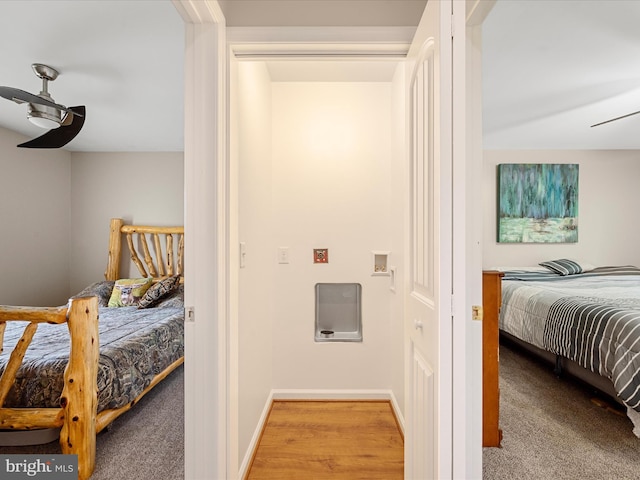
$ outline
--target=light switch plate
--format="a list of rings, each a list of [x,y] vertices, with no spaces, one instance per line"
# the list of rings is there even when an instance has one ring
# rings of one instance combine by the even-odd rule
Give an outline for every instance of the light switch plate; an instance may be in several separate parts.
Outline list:
[[[240,268],[245,268],[246,266],[246,253],[247,255],[246,248],[246,243],[244,242],[240,242],[239,247]]]

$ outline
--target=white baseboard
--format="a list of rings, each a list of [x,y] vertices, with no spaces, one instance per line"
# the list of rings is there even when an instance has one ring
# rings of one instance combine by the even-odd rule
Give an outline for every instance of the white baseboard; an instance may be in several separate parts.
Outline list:
[[[266,402],[251,440],[239,469],[238,479],[244,479],[248,471],[253,454],[257,447],[262,431],[267,420],[268,414],[269,414],[273,399],[273,389],[267,398]]]
[[[404,418],[398,404],[395,396],[391,390],[331,390],[309,389],[305,390],[297,389],[272,389],[268,397],[241,465],[238,478],[243,479],[248,472],[254,451],[257,447],[261,433],[266,423],[273,400],[389,400],[403,435],[405,430],[404,422]]]
[[[392,391],[389,391],[391,405],[397,420],[398,424],[404,438],[405,430],[405,420],[396,398]]]

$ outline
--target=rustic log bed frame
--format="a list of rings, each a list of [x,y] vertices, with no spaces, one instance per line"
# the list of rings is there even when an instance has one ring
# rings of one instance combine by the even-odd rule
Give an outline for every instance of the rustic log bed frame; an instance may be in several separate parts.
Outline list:
[[[153,378],[150,384],[135,400],[120,408],[97,412],[97,374],[99,354],[98,315],[98,297],[70,298],[68,305],[55,307],[0,306],[0,354],[2,350],[6,322],[13,321],[29,322],[17,344],[14,348],[0,380],[0,429],[30,430],[48,428],[60,428],[60,445],[63,454],[78,454],[78,479],[87,480],[95,470],[96,435],[118,417],[127,411],[172,371],[184,362],[184,357],[177,360]],[[60,400],[60,408],[3,408],[4,403],[10,390],[27,349],[40,323],[67,324],[71,340],[69,361],[64,372],[64,386]],[[165,227],[134,225],[124,225],[123,219],[111,218],[108,263],[105,273],[106,280],[118,280],[122,250],[122,236],[126,238],[131,258],[143,277],[153,277],[157,279],[168,276],[183,274],[184,245],[184,227]],[[147,241],[147,235],[154,240],[155,258],[151,255]],[[177,261],[174,261],[174,236],[178,240]],[[165,236],[164,255],[160,239],[161,234]],[[135,245],[141,245],[141,256]]]

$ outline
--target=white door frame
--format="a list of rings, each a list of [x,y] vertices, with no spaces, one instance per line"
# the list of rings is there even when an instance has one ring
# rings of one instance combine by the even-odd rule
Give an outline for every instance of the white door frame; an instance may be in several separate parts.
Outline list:
[[[454,142],[453,160],[454,202],[464,202],[466,215],[453,219],[454,238],[464,239],[464,245],[460,246],[462,254],[454,256],[453,273],[453,290],[458,300],[453,323],[453,403],[454,414],[453,478],[468,479],[482,479],[482,323],[471,318],[472,305],[482,305],[482,230],[483,204],[477,200],[483,198],[481,182],[475,180],[482,178],[483,149],[482,142],[482,24],[497,0],[454,0],[453,48],[465,52],[464,58],[454,56],[454,82],[463,82],[454,87],[453,108],[454,132],[465,128],[464,142]],[[465,30],[464,38],[454,33]],[[464,65],[456,64],[456,61],[465,61]],[[462,121],[465,125],[456,125]]]
[[[232,478],[236,477],[237,454],[229,443],[232,429],[229,422],[229,281],[229,219],[227,133],[228,106],[226,32],[224,16],[216,0],[172,0],[185,22],[186,35],[185,56],[185,231],[186,250],[193,253],[185,256],[185,276],[188,287],[185,292],[185,305],[193,308],[195,316],[185,323],[186,360],[185,365],[185,387],[187,391],[204,390],[203,395],[185,395],[185,478]],[[473,202],[482,195],[467,195],[471,191],[476,191],[475,174],[481,166],[481,148],[477,134],[481,129],[477,88],[471,87],[469,98],[454,95],[454,129],[464,127],[455,124],[456,120],[465,122],[468,129],[467,142],[454,143],[454,174],[462,174],[462,179],[454,183],[454,196],[466,205],[466,218],[454,219],[454,235],[463,240],[464,256],[454,259],[453,274],[454,301],[453,348],[454,362],[453,367],[454,439],[452,450],[454,478],[480,478],[482,461],[477,417],[481,394],[477,399],[477,358],[475,348],[479,348],[476,324],[470,324],[470,305],[480,303],[481,252],[479,248],[481,208],[480,202]],[[480,51],[478,45],[478,29],[495,0],[454,0],[453,30],[463,32],[468,24],[475,32],[465,44],[465,35],[454,36],[454,48],[467,49],[467,67],[477,68]],[[461,80],[454,75],[454,89],[465,91],[464,85],[479,85],[479,72],[475,70],[474,77]]]
[[[184,150],[185,186],[185,308],[193,308],[194,316],[187,316],[185,324],[185,390],[193,392],[198,390],[199,395],[185,395],[185,479],[232,479],[237,473],[229,469],[234,448],[229,448],[228,343],[229,313],[229,230],[227,224],[229,216],[227,138],[226,31],[224,16],[216,1],[186,0],[173,0],[174,5],[185,22],[185,146]]]

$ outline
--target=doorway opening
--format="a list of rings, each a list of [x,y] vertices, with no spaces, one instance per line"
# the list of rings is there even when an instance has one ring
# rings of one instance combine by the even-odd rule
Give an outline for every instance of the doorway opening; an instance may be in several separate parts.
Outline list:
[[[230,246],[238,245],[237,288],[238,307],[232,322],[238,329],[231,341],[238,353],[230,375],[237,378],[239,459],[246,467],[272,399],[289,395],[298,398],[340,397],[345,398],[390,398],[402,419],[404,402],[402,282],[387,275],[376,275],[371,265],[373,252],[386,251],[389,268],[403,272],[406,141],[405,79],[404,63],[397,59],[242,59],[232,60],[230,70],[230,145],[231,201],[237,216],[237,227],[231,234]],[[314,336],[315,310],[315,286],[319,283],[352,283],[361,285],[361,319],[364,335],[361,342],[316,342]],[[314,262],[314,249],[330,251],[326,262]]]

